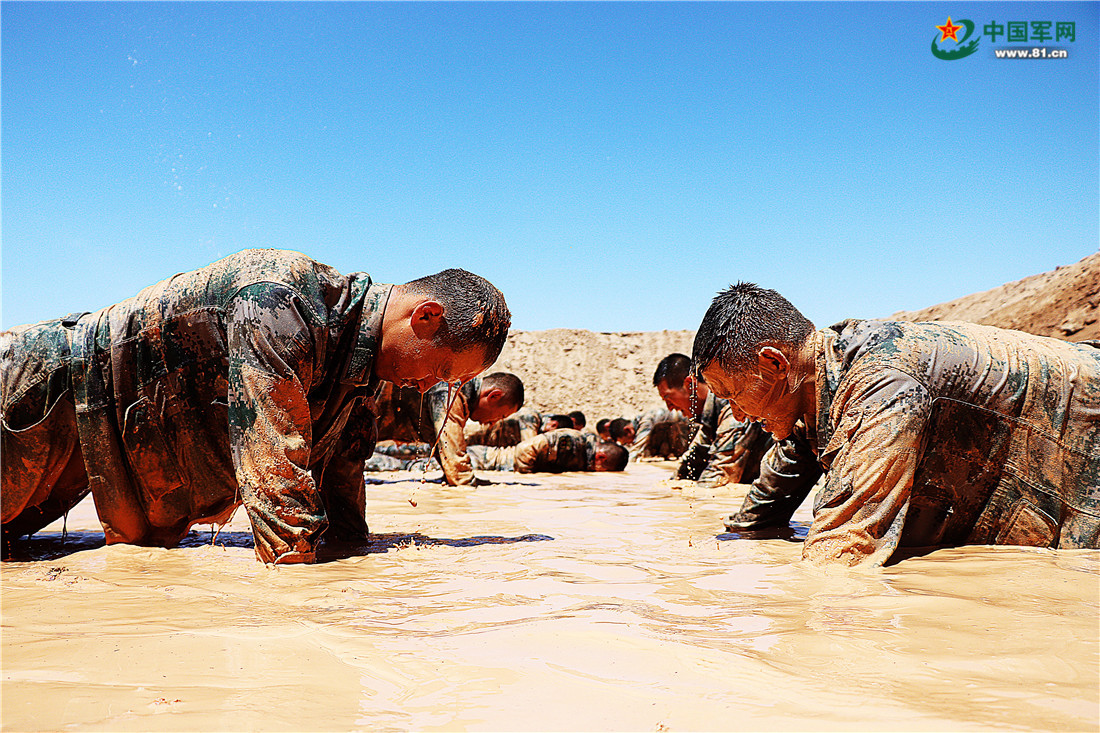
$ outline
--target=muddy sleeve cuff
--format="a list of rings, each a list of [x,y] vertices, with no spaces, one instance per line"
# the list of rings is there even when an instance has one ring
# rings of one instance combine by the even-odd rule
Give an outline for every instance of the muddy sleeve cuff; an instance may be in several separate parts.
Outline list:
[[[229,306],[227,337],[229,350],[229,410],[230,444],[241,498],[252,525],[257,554],[266,562],[278,562],[285,556],[310,554],[328,524],[326,509],[309,467],[313,438],[307,387],[312,381],[314,353],[308,306],[289,288],[265,284],[241,291]]]
[[[452,417],[447,422],[440,437],[439,458],[447,483],[451,485],[470,485],[474,479],[474,473],[465,440],[464,431],[464,422],[460,423]]]
[[[823,472],[808,442],[803,439],[793,437],[772,445],[761,462],[760,475],[753,483],[743,502],[741,509],[727,520],[726,526],[730,531],[763,529],[786,526],[799,505],[803,502]]]
[[[274,560],[273,564],[279,565],[290,564],[304,564],[313,563],[317,560],[314,552],[288,552],[281,555]]]

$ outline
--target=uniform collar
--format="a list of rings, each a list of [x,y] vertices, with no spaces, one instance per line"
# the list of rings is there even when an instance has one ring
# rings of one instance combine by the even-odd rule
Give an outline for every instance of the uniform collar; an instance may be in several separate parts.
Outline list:
[[[841,365],[834,352],[833,346],[837,337],[837,332],[830,329],[818,330],[812,335],[816,369],[817,407],[816,416],[807,415],[803,418],[812,443],[819,456],[823,452],[833,431],[830,417],[833,400],[841,375]]]
[[[715,418],[719,410],[718,399],[713,389],[708,389],[708,394],[704,401],[704,404],[700,414],[700,418],[698,422],[703,423],[717,422]]]
[[[383,317],[393,286],[389,284],[374,284],[366,277],[359,286],[364,288],[360,318],[354,347],[346,368],[344,382],[360,385],[369,384],[373,378],[373,367],[381,345]]]

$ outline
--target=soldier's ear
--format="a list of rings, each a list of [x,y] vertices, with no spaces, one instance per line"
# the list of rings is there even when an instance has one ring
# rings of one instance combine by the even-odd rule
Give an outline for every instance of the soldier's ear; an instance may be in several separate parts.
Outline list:
[[[502,398],[503,398],[504,394],[503,390],[499,388],[494,388],[484,395],[484,398],[488,401],[494,403],[499,403]]]
[[[774,379],[784,378],[789,370],[790,364],[785,354],[779,349],[773,346],[764,346],[759,349],[757,353],[758,359],[758,370],[761,376],[768,377]]]
[[[410,323],[415,335],[419,338],[427,340],[433,339],[442,324],[444,310],[442,305],[437,301],[430,299],[426,299],[417,304],[413,309],[410,318]]]

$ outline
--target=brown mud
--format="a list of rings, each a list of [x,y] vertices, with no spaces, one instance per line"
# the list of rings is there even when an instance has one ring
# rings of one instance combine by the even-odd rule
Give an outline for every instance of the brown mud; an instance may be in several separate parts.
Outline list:
[[[721,517],[738,508],[745,486],[676,489],[664,482],[671,464],[632,464],[624,474],[496,475],[499,483],[474,489],[419,483],[420,474],[385,474],[369,490],[370,543],[329,550],[328,561],[312,566],[264,566],[255,560],[243,510],[217,536],[202,528],[177,549],[104,546],[90,501],[70,513],[64,547],[58,522],[23,547],[23,560],[3,562],[2,730],[922,730],[1096,730],[1100,722],[1100,552],[980,547],[945,549],[876,571],[816,570],[797,562],[810,513],[803,505],[788,537],[750,540],[722,532]]]

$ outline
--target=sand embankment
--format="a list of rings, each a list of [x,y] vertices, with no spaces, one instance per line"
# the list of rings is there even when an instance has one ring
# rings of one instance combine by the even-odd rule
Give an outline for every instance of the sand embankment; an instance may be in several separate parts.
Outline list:
[[[659,360],[671,353],[678,352],[690,355],[694,331],[672,331],[600,333],[577,329],[552,329],[543,331],[512,331],[499,359],[489,371],[507,371],[517,374],[524,382],[528,406],[543,412],[566,412],[581,409],[592,424],[601,417],[631,416],[661,402],[651,382],[653,373]]]
[[[602,417],[631,416],[661,402],[652,386],[652,374],[659,360],[674,351],[690,355],[694,330],[672,331],[601,333],[576,329],[555,329],[540,331],[512,331],[501,356],[489,371],[509,371],[521,376],[527,390],[527,404],[542,412],[566,412],[576,409],[583,410],[591,423]],[[962,320],[1077,341],[1100,338],[1100,252],[1078,262],[982,292],[917,311],[895,313],[889,318],[913,321]]]
[[[1100,338],[1100,253],[1095,253],[1073,264],[1006,284],[1001,286],[917,311],[895,313],[890,318],[909,321],[965,321],[1024,331],[1038,335],[1056,337],[1076,341]]]

